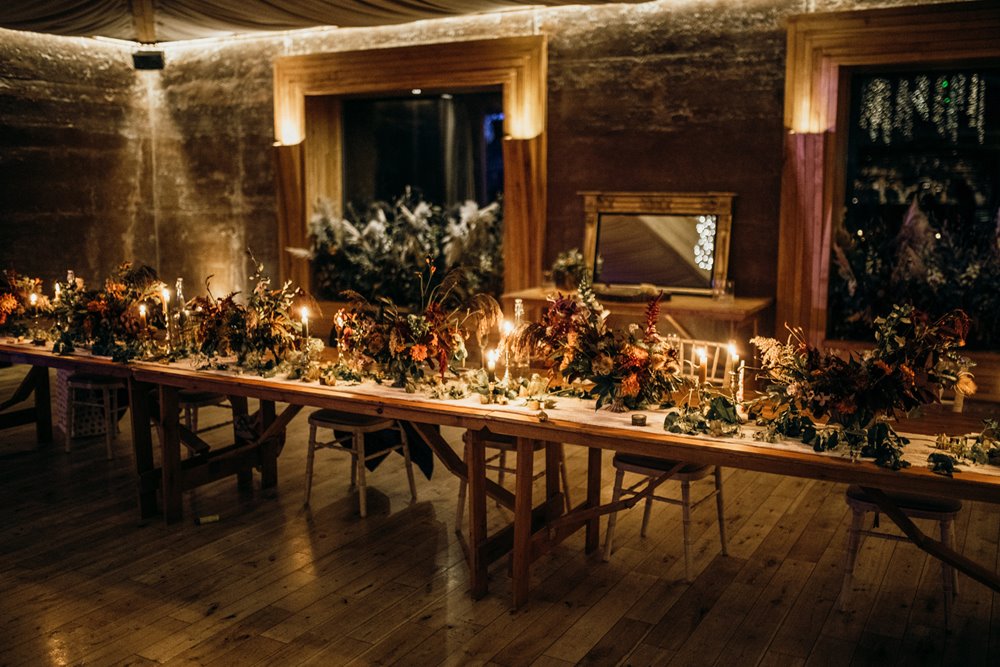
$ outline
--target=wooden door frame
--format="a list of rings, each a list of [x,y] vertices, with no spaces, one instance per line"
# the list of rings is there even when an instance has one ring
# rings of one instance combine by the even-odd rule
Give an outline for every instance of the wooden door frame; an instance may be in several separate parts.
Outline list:
[[[810,342],[823,344],[826,330],[828,277],[832,233],[843,202],[846,132],[840,114],[849,68],[918,63],[940,64],[1000,57],[1000,7],[994,2],[969,2],[794,16],[789,20],[784,121],[785,137],[778,258],[777,323],[803,327]]]
[[[505,292],[541,283],[546,197],[546,105],[547,41],[544,35],[520,37],[454,42],[369,50],[310,54],[277,58],[274,65],[275,138],[281,276],[309,289],[311,276],[308,260],[292,257],[284,248],[308,246],[308,220],[317,197],[326,196],[339,208],[341,200],[341,137],[339,96],[363,93],[385,93],[415,88],[444,89],[501,86],[504,112],[504,234]]]

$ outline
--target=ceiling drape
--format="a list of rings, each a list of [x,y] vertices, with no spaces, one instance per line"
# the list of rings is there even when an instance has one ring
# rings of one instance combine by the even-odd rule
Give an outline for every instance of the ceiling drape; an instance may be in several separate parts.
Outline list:
[[[319,26],[360,27],[392,24],[430,18],[468,14],[535,5],[581,4],[572,0],[286,0],[281,2],[268,0],[145,0],[152,3],[157,42],[215,36],[223,34],[295,29]],[[131,0],[3,0],[0,4],[0,27],[63,35],[111,37],[128,40],[136,39]],[[590,0],[591,5],[602,1]]]

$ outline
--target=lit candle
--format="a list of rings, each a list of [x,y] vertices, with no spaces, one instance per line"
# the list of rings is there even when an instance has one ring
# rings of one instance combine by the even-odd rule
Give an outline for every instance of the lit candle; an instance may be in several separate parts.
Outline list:
[[[305,339],[309,339],[308,321],[309,323],[309,312],[307,307],[302,307],[300,310],[302,324],[303,326],[303,335]]]
[[[55,300],[57,303],[60,299],[61,295],[61,287],[58,281],[56,282],[55,283]]]
[[[707,350],[703,347],[699,347],[696,352],[699,360],[698,381],[699,386],[704,385],[707,380]]]
[[[487,352],[487,363],[488,377],[491,382],[495,380],[495,374],[496,366],[499,354],[497,350],[494,349]]]
[[[147,309],[145,304],[140,304],[139,307],[140,322],[142,327],[145,328],[147,324]]]
[[[737,376],[736,398],[737,404],[742,404],[744,400],[744,385],[745,363],[744,361],[740,361]]]
[[[736,364],[738,364],[739,356],[734,342],[730,341],[727,346],[728,353],[725,368],[725,378],[728,383],[730,380],[730,376]]]
[[[29,302],[30,304],[33,308],[37,306],[37,304],[38,298],[37,293],[32,292],[29,296]]]

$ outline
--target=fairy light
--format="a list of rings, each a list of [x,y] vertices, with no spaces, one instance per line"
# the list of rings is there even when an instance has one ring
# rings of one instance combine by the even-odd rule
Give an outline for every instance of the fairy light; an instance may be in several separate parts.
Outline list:
[[[694,258],[698,267],[706,271],[711,271],[714,265],[715,241],[717,222],[717,217],[714,215],[702,215],[698,217],[698,221],[696,228],[699,238],[694,247]]]

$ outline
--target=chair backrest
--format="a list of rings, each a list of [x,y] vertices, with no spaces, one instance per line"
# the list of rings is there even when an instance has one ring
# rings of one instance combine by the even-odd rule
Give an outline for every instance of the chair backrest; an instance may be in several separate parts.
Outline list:
[[[707,381],[720,386],[728,383],[725,376],[729,350],[727,344],[711,341],[670,337],[671,342],[679,351],[682,376],[697,379],[700,362],[698,351],[703,348],[706,352],[707,372]]]

